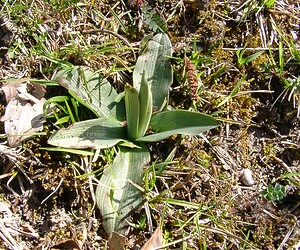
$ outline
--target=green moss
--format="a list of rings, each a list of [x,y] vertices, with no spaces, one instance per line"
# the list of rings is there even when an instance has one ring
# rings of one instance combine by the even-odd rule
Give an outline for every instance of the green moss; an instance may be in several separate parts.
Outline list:
[[[265,157],[264,162],[267,163],[275,157],[276,157],[276,152],[277,154],[278,149],[276,145],[267,141],[263,141],[262,146],[263,154]]]
[[[195,150],[191,153],[193,154],[195,159],[196,159],[197,163],[206,168],[209,168],[211,164],[212,158],[212,156],[208,154],[205,150],[201,150],[201,149],[199,150]]]

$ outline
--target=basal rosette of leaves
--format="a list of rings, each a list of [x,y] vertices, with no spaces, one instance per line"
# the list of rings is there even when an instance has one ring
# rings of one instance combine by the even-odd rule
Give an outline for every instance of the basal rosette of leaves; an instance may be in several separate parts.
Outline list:
[[[172,55],[172,47],[168,36],[164,33],[159,33],[152,38],[143,54],[137,60],[133,75],[133,86],[126,85],[122,99],[118,101],[120,94],[99,74],[76,67],[67,67],[57,73],[56,80],[82,103],[92,110],[100,118],[76,123],[67,128],[61,129],[51,136],[48,143],[55,146],[70,148],[90,148],[99,149],[117,146],[118,152],[112,164],[104,170],[96,190],[97,203],[103,218],[103,226],[110,236],[113,232],[124,233],[128,225],[126,221],[130,213],[142,205],[143,201],[143,194],[136,185],[142,185],[143,175],[143,167],[150,162],[150,153],[145,143],[159,141],[175,134],[196,135],[219,125],[215,119],[205,114],[183,110],[175,110],[167,111],[166,107],[169,96],[169,90],[173,80],[172,75],[172,70],[169,59]],[[151,127],[151,132],[147,133]]]

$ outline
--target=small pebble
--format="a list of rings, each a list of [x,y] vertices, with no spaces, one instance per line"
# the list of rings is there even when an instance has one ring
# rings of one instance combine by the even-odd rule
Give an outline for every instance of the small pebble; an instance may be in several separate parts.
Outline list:
[[[255,182],[252,176],[252,173],[250,169],[243,169],[240,173],[240,179],[241,183],[242,183],[247,186],[251,186],[255,184]]]

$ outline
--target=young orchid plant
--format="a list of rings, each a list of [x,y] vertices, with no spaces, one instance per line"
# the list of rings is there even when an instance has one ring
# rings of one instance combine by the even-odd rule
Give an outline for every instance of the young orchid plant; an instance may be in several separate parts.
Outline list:
[[[173,80],[172,75],[172,70],[169,59],[172,55],[172,47],[168,36],[164,33],[159,33],[150,40],[146,49],[138,59],[133,74],[133,86],[126,84],[124,93],[118,94],[108,81],[96,73],[76,67],[69,67],[58,72],[55,78],[63,86],[78,100],[92,110],[100,118],[75,123],[67,128],[60,129],[50,137],[48,143],[55,146],[70,148],[88,148],[101,149],[113,147],[117,147],[117,154],[112,164],[105,168],[97,186],[96,193],[97,204],[103,217],[103,227],[110,236],[113,232],[124,233],[128,226],[127,219],[132,211],[140,207],[143,202],[143,194],[138,187],[143,181],[144,166],[150,162],[150,153],[147,147],[147,143],[160,141],[175,134],[196,135],[217,126],[217,121],[210,116],[196,112],[184,110],[166,110],[169,94],[169,90]]]

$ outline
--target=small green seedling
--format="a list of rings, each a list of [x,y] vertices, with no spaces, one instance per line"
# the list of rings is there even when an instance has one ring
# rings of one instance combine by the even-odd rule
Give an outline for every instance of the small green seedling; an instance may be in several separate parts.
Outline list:
[[[285,186],[282,185],[278,183],[275,183],[275,185],[269,184],[267,188],[260,193],[262,197],[263,197],[268,200],[273,201],[279,201],[286,197],[286,191]]]
[[[73,148],[86,148],[103,149],[113,147],[119,148],[117,154],[111,165],[104,170],[96,190],[96,199],[103,218],[103,226],[109,235],[114,232],[124,233],[128,225],[127,220],[131,212],[139,207],[143,202],[143,194],[139,186],[142,184],[145,165],[150,162],[150,153],[145,143],[161,141],[175,134],[196,135],[217,126],[217,121],[208,115],[184,110],[166,110],[166,104],[169,98],[169,90],[172,83],[172,71],[169,60],[172,55],[171,42],[165,33],[159,33],[150,40],[144,53],[138,58],[133,75],[133,86],[126,85],[124,95],[119,95],[109,82],[98,74],[78,67],[66,67],[56,74],[56,79],[60,84],[68,89],[70,93],[93,111],[100,118],[78,122],[65,129],[61,129],[51,136],[48,143],[55,146]]]
[[[237,50],[236,53],[238,61],[238,67],[240,67],[254,60],[264,53],[264,51],[260,51],[245,57],[243,57],[244,54],[246,50],[244,49],[240,49],[242,50]]]

